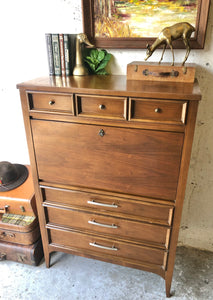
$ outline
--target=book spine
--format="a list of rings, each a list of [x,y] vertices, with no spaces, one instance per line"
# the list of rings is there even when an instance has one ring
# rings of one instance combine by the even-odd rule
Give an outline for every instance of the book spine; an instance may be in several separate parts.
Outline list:
[[[65,76],[66,75],[65,68],[65,58],[64,43],[64,36],[63,34],[59,34],[59,38],[60,50],[61,66],[61,72],[62,76]]]
[[[59,35],[57,34],[52,34],[52,39],[53,51],[54,67],[54,72],[56,76],[61,76],[61,65],[60,52]]]
[[[69,36],[68,34],[64,34],[64,47],[65,63],[65,72],[66,76],[70,76],[71,74],[70,56],[70,41]]]
[[[70,66],[71,74],[73,74],[73,70],[75,66],[76,60],[76,40],[77,34],[69,34],[70,48]]]
[[[52,37],[50,33],[46,33],[45,36],[47,50],[48,64],[49,70],[49,74],[50,76],[54,75],[54,69],[53,52],[52,41]]]

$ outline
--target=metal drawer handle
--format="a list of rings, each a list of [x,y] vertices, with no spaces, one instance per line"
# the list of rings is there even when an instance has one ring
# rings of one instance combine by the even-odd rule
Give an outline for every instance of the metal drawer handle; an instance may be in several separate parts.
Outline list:
[[[116,251],[119,249],[113,246],[112,247],[108,247],[97,244],[95,242],[93,243],[89,243],[89,245],[95,247],[107,250],[111,250]]]
[[[9,205],[5,205],[4,208],[0,208],[0,213],[4,213],[2,214],[6,213],[9,207]]]
[[[160,108],[156,108],[155,111],[155,113],[159,113],[161,111]]]
[[[50,100],[49,102],[49,106],[50,104],[51,106],[55,104],[55,101],[54,100]]]
[[[152,72],[147,69],[144,69],[142,73],[143,73],[144,76],[148,76],[150,75],[154,77],[177,77],[179,76],[179,72],[174,70],[173,70],[170,72]]]
[[[111,228],[115,229],[119,227],[118,226],[114,224],[108,225],[110,224],[104,224],[97,222],[94,220],[89,220],[88,222],[89,224],[98,226],[102,227]]]
[[[95,200],[91,200],[90,202],[90,200],[86,202],[89,204],[100,206],[111,208],[118,208],[118,205],[114,204],[109,204],[96,202]]]
[[[99,104],[99,109],[102,110],[103,110],[107,107],[105,105],[101,104],[100,106]]]

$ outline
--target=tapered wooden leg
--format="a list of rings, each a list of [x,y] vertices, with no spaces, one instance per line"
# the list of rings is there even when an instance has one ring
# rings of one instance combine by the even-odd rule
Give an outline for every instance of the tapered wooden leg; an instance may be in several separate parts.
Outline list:
[[[44,253],[45,260],[46,266],[48,269],[50,266],[50,253],[46,251],[46,253]]]
[[[166,297],[169,297],[167,298],[171,297],[170,289],[171,289],[172,276],[170,277],[171,276],[165,278],[165,280],[166,295]]]

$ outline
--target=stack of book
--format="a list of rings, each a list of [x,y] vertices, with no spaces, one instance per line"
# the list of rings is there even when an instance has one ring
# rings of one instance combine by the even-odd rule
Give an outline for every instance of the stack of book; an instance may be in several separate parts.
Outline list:
[[[48,59],[49,73],[50,76],[67,76],[72,75],[73,67],[74,69],[75,57],[75,52],[76,34],[64,34],[46,33],[45,35],[47,50]]]

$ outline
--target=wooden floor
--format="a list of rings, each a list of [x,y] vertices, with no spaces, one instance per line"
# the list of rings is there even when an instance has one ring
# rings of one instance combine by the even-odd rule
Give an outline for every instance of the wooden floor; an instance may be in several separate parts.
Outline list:
[[[161,300],[165,299],[164,280],[155,274],[148,273],[138,270],[119,266],[94,260],[61,253],[55,253],[52,257],[52,267],[47,269],[43,261],[38,267],[34,267],[17,263],[4,261],[0,262],[0,299],[5,300],[63,300],[157,300]],[[198,250],[191,248],[179,247],[177,252],[176,261],[172,285],[172,290],[175,294],[172,296],[172,300],[213,300],[213,252],[207,252]]]

